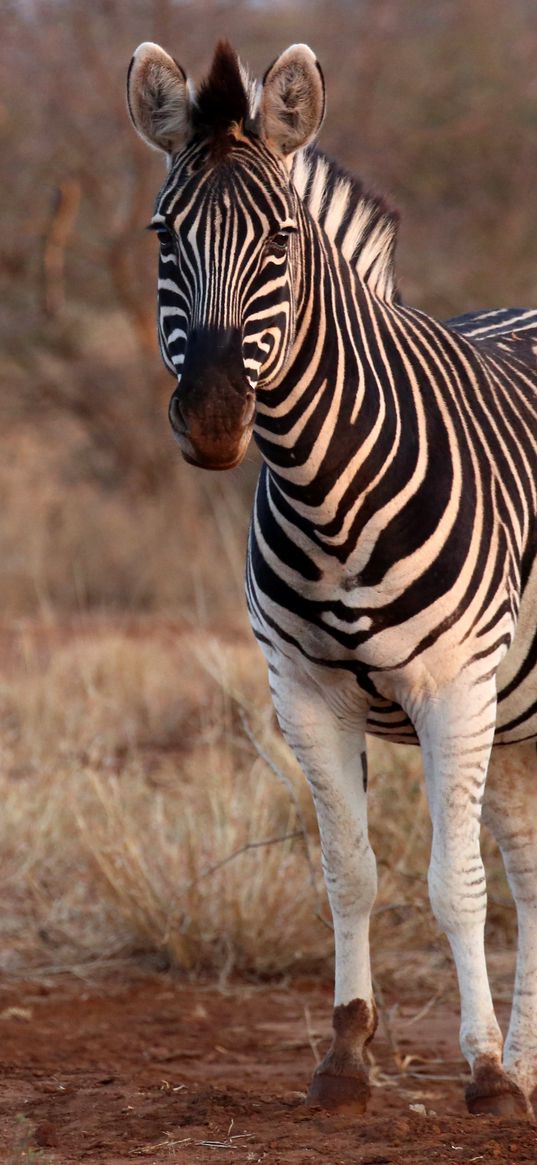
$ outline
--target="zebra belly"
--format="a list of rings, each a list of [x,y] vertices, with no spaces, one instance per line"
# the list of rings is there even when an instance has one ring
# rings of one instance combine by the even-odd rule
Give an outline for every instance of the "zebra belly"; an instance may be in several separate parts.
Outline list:
[[[498,697],[497,726],[495,738],[495,745],[506,745],[537,738],[537,561],[524,588],[515,637],[510,648],[499,666],[497,678]],[[401,708],[386,701],[378,701],[371,705],[368,717],[367,730],[370,734],[404,743],[418,743],[412,724]]]
[[[417,735],[411,722],[405,712],[397,704],[386,701],[376,701],[371,706],[368,714],[366,730],[368,734],[391,740],[395,743],[419,744]]]
[[[528,653],[533,659],[533,665],[520,689],[509,690],[508,680],[499,687],[498,722],[494,745],[507,745],[531,739],[537,739],[537,633],[531,642]],[[395,703],[377,698],[370,706],[367,719],[367,734],[390,740],[395,743],[418,745],[419,741],[411,721],[401,707]],[[509,657],[512,647],[500,670],[503,677],[510,676]],[[502,692],[507,692],[505,699]]]
[[[495,744],[506,745],[537,737],[537,565],[525,588],[515,637],[498,670],[498,722]],[[418,745],[419,741],[411,721],[400,705],[378,694],[372,697],[367,716],[367,733],[394,742]],[[338,674],[348,693],[349,671],[355,671],[348,658],[341,660],[341,672],[334,653],[323,666],[321,653],[315,653],[315,664],[310,657],[307,663],[297,642],[288,641],[279,645],[284,656],[294,658],[300,669],[304,668],[320,687],[338,687]],[[252,626],[262,645],[271,642],[271,648],[278,653],[278,634],[274,628],[260,627],[257,619],[252,618]],[[357,699],[362,688],[359,674],[355,673],[354,681]]]
[[[507,744],[537,737],[537,561],[533,567],[523,594],[515,636],[512,644],[498,670],[498,700],[496,744]]]
[[[537,628],[533,619],[533,633],[528,639],[518,635],[498,670],[498,707],[495,745],[506,745],[537,738]],[[398,743],[419,745],[418,737],[411,722],[400,706],[387,700],[377,699],[371,705],[368,712],[367,727],[368,734]],[[527,613],[531,615],[537,609],[528,600]]]
[[[309,676],[325,692],[343,685],[348,697],[353,687],[358,704],[365,695],[369,705],[366,730],[369,734],[396,742],[419,744],[413,725],[399,702],[401,687],[397,677],[404,678],[406,668],[400,669],[399,659],[411,653],[412,641],[404,645],[403,628],[387,628],[357,647],[342,643],[330,626],[323,626],[317,614],[315,624],[303,618],[297,610],[289,609],[258,588],[253,570],[249,576],[249,602],[252,627],[269,661],[279,658]],[[525,586],[513,641],[499,665],[497,674],[498,708],[495,744],[510,744],[537,737],[537,557]],[[439,643],[434,643],[414,661],[407,677],[409,690],[422,687],[423,676],[428,677],[441,688],[453,682],[471,656],[472,648],[461,623],[457,621]],[[503,626],[499,621],[489,634],[499,638]],[[386,682],[391,674],[395,682]]]

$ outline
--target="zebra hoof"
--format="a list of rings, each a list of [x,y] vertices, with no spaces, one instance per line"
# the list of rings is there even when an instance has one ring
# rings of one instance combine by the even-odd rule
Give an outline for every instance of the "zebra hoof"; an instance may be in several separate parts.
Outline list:
[[[533,1120],[534,1116],[532,1106],[516,1083],[510,1079],[497,1063],[485,1056],[476,1062],[473,1080],[466,1086],[465,1097],[468,1110],[472,1115],[489,1115],[513,1119]]]
[[[313,1078],[306,1099],[306,1105],[319,1107],[329,1112],[358,1116],[363,1115],[366,1111],[370,1094],[370,1090],[365,1076],[330,1075],[326,1073],[316,1073]]]
[[[532,1111],[522,1094],[518,1097],[510,1092],[488,1096],[481,1096],[469,1097],[467,1089],[466,1100],[468,1111],[473,1115],[489,1115],[511,1119],[521,1119],[530,1120],[534,1119]]]

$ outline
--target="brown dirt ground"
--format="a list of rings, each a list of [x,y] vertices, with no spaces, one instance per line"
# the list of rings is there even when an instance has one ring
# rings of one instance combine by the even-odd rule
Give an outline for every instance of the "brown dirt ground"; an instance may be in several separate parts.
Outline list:
[[[4,985],[0,992],[1,1077],[0,1092],[0,1161],[69,1165],[80,1162],[120,1165],[140,1159],[152,1163],[265,1163],[299,1165],[323,1159],[333,1165],[424,1165],[433,1162],[508,1162],[513,1165],[537,1161],[537,1129],[521,1122],[465,1115],[462,1094],[463,1067],[457,1047],[457,1018],[447,1006],[438,1004],[412,1023],[424,1001],[404,1000],[391,1020],[392,1032],[409,1069],[399,1076],[386,1038],[380,1031],[374,1043],[373,1097],[369,1114],[357,1121],[305,1108],[302,1097],[314,1064],[314,1048],[325,1049],[330,1029],[330,987],[304,980],[286,985],[195,986],[154,975],[138,979],[86,985],[73,979]],[[21,1132],[21,1113],[29,1137],[25,1155],[12,1149]],[[411,1111],[412,1103],[425,1106],[426,1114]]]

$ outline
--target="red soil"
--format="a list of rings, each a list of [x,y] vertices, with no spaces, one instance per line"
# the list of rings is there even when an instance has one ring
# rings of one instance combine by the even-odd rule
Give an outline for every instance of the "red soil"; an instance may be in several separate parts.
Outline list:
[[[404,1002],[391,1025],[406,1072],[398,1077],[393,1055],[380,1029],[374,1043],[373,1097],[369,1114],[360,1120],[331,1116],[304,1107],[303,1094],[314,1066],[313,1046],[323,1053],[329,1040],[330,989],[306,982],[279,988],[238,986],[224,990],[183,984],[156,975],[121,986],[106,984],[88,987],[69,979],[56,983],[6,985],[0,992],[1,1079],[0,1092],[0,1162],[66,1165],[81,1162],[120,1165],[137,1160],[150,1163],[256,1163],[300,1165],[315,1161],[339,1165],[429,1165],[440,1162],[508,1162],[513,1165],[537,1161],[537,1130],[527,1123],[466,1115],[462,1099],[464,1070],[457,1047],[457,1018],[447,1007],[438,1005],[415,1023],[409,1023],[424,1001]],[[12,1148],[22,1136],[36,1155]],[[413,1103],[426,1109],[414,1113]]]

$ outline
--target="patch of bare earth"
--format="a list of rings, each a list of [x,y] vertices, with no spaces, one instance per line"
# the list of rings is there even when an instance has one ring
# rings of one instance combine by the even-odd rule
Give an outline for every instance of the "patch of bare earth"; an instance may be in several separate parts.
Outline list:
[[[406,997],[392,1021],[399,1047],[407,1052],[408,1070],[395,1074],[391,1050],[381,1032],[374,1045],[373,1096],[369,1114],[359,1120],[327,1115],[304,1106],[304,1091],[318,1055],[329,1039],[330,988],[305,979],[290,986],[235,986],[222,992],[212,986],[190,985],[154,975],[134,982],[86,987],[72,980],[5,987],[0,994],[0,1027],[2,1042],[0,1125],[1,1160],[32,1160],[68,1165],[83,1161],[103,1165],[119,1165],[136,1160],[183,1163],[246,1162],[299,1165],[318,1160],[365,1165],[423,1165],[430,1162],[506,1162],[517,1165],[537,1160],[537,1130],[520,1122],[466,1116],[462,1098],[463,1068],[457,1046],[456,1015],[444,1005],[431,1008],[421,1022],[411,1023],[420,1005]],[[12,1156],[22,1114],[26,1119],[28,1157]]]
[[[429,824],[416,752],[371,742],[371,833],[381,875],[372,924],[373,966],[381,1023],[371,1051],[372,1107],[365,1119],[331,1117],[304,1106],[304,1091],[330,1039],[332,938],[321,880],[318,835],[307,786],[275,727],[259,652],[243,629],[200,630],[152,618],[87,617],[66,622],[21,620],[0,627],[0,738],[1,742],[0,909],[0,1165],[122,1165],[126,1162],[287,1162],[298,1165],[319,1159],[334,1165],[504,1161],[514,1165],[537,1161],[537,1133],[528,1125],[466,1115],[463,1103],[464,1066],[458,1048],[458,1002],[451,959],[430,915],[426,889]],[[513,978],[514,918],[497,855],[486,842],[489,881],[489,965],[500,1016],[505,1022]],[[172,975],[147,975],[148,969],[169,968]]]

